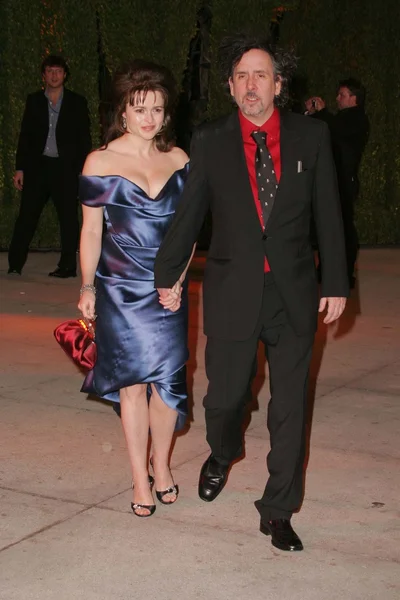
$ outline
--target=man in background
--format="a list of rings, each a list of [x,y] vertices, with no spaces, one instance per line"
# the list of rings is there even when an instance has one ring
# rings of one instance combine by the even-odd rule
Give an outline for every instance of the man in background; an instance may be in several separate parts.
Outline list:
[[[70,71],[63,57],[50,55],[43,61],[41,70],[44,83],[44,89],[28,95],[22,121],[16,157],[16,171],[14,177],[14,186],[22,192],[20,208],[9,249],[9,274],[20,274],[26,261],[29,248],[44,207],[50,196],[55,206],[59,222],[61,242],[61,256],[57,268],[48,275],[60,278],[76,277],[76,256],[79,234],[78,209],[78,176],[82,169],[85,159],[91,148],[90,123],[86,98],[63,87]]]
[[[358,171],[364,149],[368,139],[369,129],[369,121],[364,109],[365,99],[365,87],[353,77],[339,82],[336,100],[338,108],[338,113],[333,115],[327,111],[325,103],[320,97],[313,97],[306,101],[307,113],[326,122],[329,126],[331,134],[334,158],[337,172],[345,238],[348,275],[350,287],[354,287],[355,281],[354,273],[359,244],[357,232],[354,221],[354,208],[359,192],[359,186]]]

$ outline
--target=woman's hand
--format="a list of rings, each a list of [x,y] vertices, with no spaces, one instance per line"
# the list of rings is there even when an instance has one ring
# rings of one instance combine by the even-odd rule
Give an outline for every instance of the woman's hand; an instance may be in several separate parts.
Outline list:
[[[179,309],[181,304],[182,286],[181,282],[178,280],[171,289],[163,288],[158,289],[159,294],[160,298],[159,301],[165,309],[175,312]]]
[[[95,294],[90,290],[85,290],[82,294],[79,301],[78,305],[78,309],[81,311],[84,318],[89,320],[93,320],[96,318],[95,309]]]

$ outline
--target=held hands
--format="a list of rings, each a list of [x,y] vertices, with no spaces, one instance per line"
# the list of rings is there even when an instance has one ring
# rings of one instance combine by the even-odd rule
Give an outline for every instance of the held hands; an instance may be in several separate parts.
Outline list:
[[[162,306],[170,311],[175,312],[179,309],[181,304],[182,287],[182,283],[179,279],[172,288],[158,288],[159,297],[159,301]]]
[[[91,290],[87,290],[82,293],[78,305],[78,309],[81,311],[84,318],[89,320],[93,320],[96,318],[95,309],[95,295]]]
[[[14,175],[13,180],[14,187],[19,191],[22,191],[23,187],[23,182],[24,176],[23,171],[19,170],[17,170]]]
[[[319,312],[323,312],[327,307],[327,313],[323,321],[325,324],[329,324],[333,322],[339,318],[343,312],[346,304],[347,299],[343,297],[325,297],[320,299],[319,308]]]

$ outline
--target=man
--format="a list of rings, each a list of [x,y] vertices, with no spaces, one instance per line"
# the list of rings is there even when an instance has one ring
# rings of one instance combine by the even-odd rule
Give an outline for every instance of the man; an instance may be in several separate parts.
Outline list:
[[[69,73],[65,60],[59,56],[49,56],[42,62],[42,75],[44,83],[44,90],[28,95],[20,133],[16,157],[16,172],[14,176],[14,186],[22,192],[20,208],[9,249],[9,274],[20,274],[26,261],[30,243],[36,230],[41,213],[50,196],[53,200],[59,221],[61,242],[61,255],[58,267],[48,276],[63,278],[76,277],[76,254],[79,234],[78,211],[78,176],[82,169],[85,159],[91,148],[90,125],[87,103],[83,97],[63,87]]]
[[[369,131],[369,121],[364,109],[365,99],[365,88],[357,79],[349,78],[339,82],[336,100],[339,112],[335,115],[331,115],[326,109],[325,101],[318,97],[310,98],[306,103],[308,114],[325,121],[329,125],[332,141],[334,158],[337,172],[345,238],[348,276],[350,286],[354,288],[355,282],[354,274],[359,244],[357,232],[354,221],[354,207],[359,191],[358,171],[364,149],[368,139]]]
[[[204,501],[213,501],[224,487],[230,465],[242,454],[241,424],[259,339],[264,343],[269,364],[271,396],[268,413],[271,448],[267,461],[270,476],[261,499],[255,503],[261,517],[260,532],[272,536],[273,545],[283,550],[302,550],[302,543],[291,527],[290,517],[302,502],[308,372],[318,312],[327,309],[324,323],[331,323],[341,315],[348,294],[342,226],[335,173],[328,130],[325,124],[299,115],[281,112],[274,105],[283,105],[288,97],[287,80],[295,61],[289,55],[274,51],[266,41],[239,36],[225,42],[222,47],[221,61],[230,92],[239,108],[233,114],[203,126],[194,134],[189,175],[172,225],[160,249],[155,267],[155,285],[159,290],[161,304],[174,307],[174,290],[170,291],[184,269],[208,208],[212,211],[213,230],[204,277],[204,326],[207,337],[206,368],[209,385],[204,401],[208,441],[212,452],[201,469],[198,494]],[[321,299],[319,303],[313,252],[309,237],[311,207],[315,212],[324,269]]]

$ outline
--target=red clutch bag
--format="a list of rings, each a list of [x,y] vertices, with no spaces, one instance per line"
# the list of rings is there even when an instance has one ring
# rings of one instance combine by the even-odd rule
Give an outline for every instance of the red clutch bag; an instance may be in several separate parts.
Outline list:
[[[93,368],[95,364],[97,356],[97,350],[95,340],[95,333],[94,322],[81,319],[71,320],[61,323],[54,331],[54,335],[57,341],[69,357],[81,368],[85,370],[89,370]]]

